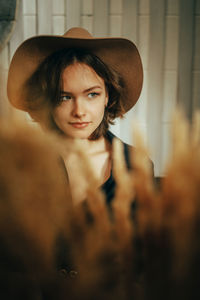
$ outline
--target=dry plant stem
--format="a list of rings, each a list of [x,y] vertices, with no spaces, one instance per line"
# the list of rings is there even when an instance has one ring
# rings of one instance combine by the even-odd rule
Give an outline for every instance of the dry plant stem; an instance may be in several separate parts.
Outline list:
[[[112,204],[113,211],[115,220],[115,229],[117,233],[120,247],[125,248],[130,241],[130,237],[132,236],[133,232],[133,225],[130,219],[130,210],[132,201],[134,201],[134,192],[132,180],[131,176],[127,169],[125,161],[122,142],[116,138],[113,143],[113,172],[117,185],[116,189],[115,198]]]
[[[189,128],[189,124],[186,120],[183,115],[183,113],[181,110],[177,110],[173,117],[172,124],[172,160],[174,155],[175,156],[178,157],[178,155],[183,154],[183,156],[186,150],[187,152],[188,141],[190,144]]]
[[[199,146],[200,140],[200,111],[196,111],[198,112],[195,112],[193,122],[192,133],[191,144],[192,142],[192,147],[195,147]]]
[[[187,214],[188,216],[192,216],[195,210],[193,201],[189,201],[188,197],[192,196],[194,191],[193,190],[194,184],[192,184],[193,180],[199,178],[198,173],[199,175],[198,169],[194,166],[198,165],[199,159],[199,149],[195,147],[194,149],[191,143],[191,138],[194,134],[193,130],[189,133],[190,128],[188,122],[180,112],[177,112],[176,117],[173,123],[173,129],[172,138],[174,141],[174,149],[172,157],[170,166],[168,168],[168,173],[171,172],[167,177],[168,180],[170,180],[174,177],[174,193],[177,190],[183,194],[182,197],[176,197],[176,200],[173,204],[180,214]],[[191,185],[187,184],[191,181]],[[174,176],[172,174],[173,171]],[[193,197],[190,198],[193,199]]]
[[[190,128],[188,123],[183,114],[178,111],[174,116],[172,138],[174,142],[173,154],[170,163],[168,167],[167,176],[164,183],[163,196],[163,205],[165,213],[166,213],[165,220],[171,234],[173,243],[175,267],[175,274],[184,274],[189,266],[189,264],[193,250],[193,242],[195,239],[195,220],[197,219],[199,207],[199,196],[200,176],[199,172],[200,158],[199,135],[199,116],[197,113],[193,127]]]
[[[134,220],[131,219],[131,206],[135,198],[135,193],[133,184],[131,171],[128,170],[126,164],[124,154],[124,150],[122,142],[118,139],[114,139],[113,144],[113,172],[116,183],[116,188],[115,197],[112,203],[112,207],[114,216],[114,227],[117,239],[116,240],[116,248],[118,252],[118,260],[119,272],[121,275],[120,281],[121,289],[124,293],[123,299],[130,298],[135,290],[133,287],[134,275],[133,277],[134,269],[134,257],[135,249],[133,243],[135,231],[134,224]]]
[[[134,171],[133,174],[133,180],[136,193],[136,197],[139,204],[138,215],[139,228],[141,233],[144,233],[150,226],[156,230],[158,229],[161,223],[161,209],[160,198],[159,194],[155,190],[153,180],[152,168],[149,161],[147,149],[142,138],[142,136],[137,127],[135,127],[133,133],[136,146],[136,150],[132,153],[132,163]]]

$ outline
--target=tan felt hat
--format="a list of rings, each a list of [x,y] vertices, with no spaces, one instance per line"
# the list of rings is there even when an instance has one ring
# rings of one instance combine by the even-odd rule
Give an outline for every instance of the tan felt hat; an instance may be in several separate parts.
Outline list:
[[[134,43],[127,39],[123,38],[93,38],[87,30],[79,27],[69,29],[63,36],[53,35],[35,36],[25,41],[19,46],[14,55],[11,62],[8,75],[7,90],[9,100],[13,106],[24,111],[28,111],[26,98],[27,93],[25,92],[27,80],[29,79],[36,70],[42,61],[48,56],[59,49],[70,48],[84,48],[98,56],[108,67],[111,67],[121,75],[124,81],[125,87],[124,107],[126,111],[130,110],[138,100],[141,92],[143,80],[143,70],[140,55]]]

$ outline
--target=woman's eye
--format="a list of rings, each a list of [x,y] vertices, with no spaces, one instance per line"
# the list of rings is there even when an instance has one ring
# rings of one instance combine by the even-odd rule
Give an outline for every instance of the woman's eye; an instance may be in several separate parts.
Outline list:
[[[88,96],[90,98],[94,98],[98,96],[99,94],[100,93],[93,92],[91,93],[89,93]]]
[[[64,95],[60,97],[60,100],[63,101],[67,101],[71,99],[71,96],[67,95]]]

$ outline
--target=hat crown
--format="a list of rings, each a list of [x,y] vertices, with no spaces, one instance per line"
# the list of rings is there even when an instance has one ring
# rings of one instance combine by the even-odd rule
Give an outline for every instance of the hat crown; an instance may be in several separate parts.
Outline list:
[[[76,38],[85,39],[89,39],[93,38],[91,34],[85,29],[80,27],[74,27],[70,29],[62,36],[69,38],[74,38],[78,39]]]

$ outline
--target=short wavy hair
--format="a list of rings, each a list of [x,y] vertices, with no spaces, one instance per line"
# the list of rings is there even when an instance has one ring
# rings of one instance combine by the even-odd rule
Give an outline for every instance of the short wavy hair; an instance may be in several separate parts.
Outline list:
[[[114,119],[118,117],[122,117],[125,112],[123,102],[124,85],[122,79],[118,73],[109,67],[98,57],[94,54],[83,49],[76,49],[62,49],[53,53],[42,62],[26,84],[28,110],[31,116],[36,116],[39,111],[44,108],[49,110],[47,127],[53,129],[60,130],[55,123],[52,116],[52,111],[60,102],[60,98],[62,87],[62,76],[64,69],[68,66],[77,62],[86,64],[94,70],[104,81],[106,90],[108,94],[108,104],[105,108],[104,116],[102,121],[96,130],[91,135],[88,139],[94,140],[103,135],[105,136],[109,126],[109,124],[114,124]],[[39,119],[39,123],[43,121]]]

